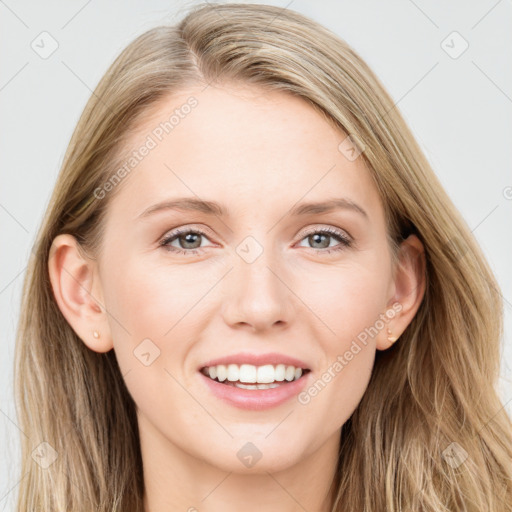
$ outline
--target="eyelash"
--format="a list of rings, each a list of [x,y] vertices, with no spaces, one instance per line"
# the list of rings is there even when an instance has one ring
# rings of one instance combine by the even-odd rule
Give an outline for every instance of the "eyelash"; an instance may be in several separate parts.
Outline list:
[[[168,244],[176,239],[181,235],[191,234],[197,234],[207,238],[207,234],[201,230],[187,228],[189,229],[178,229],[172,232],[160,241],[159,245],[168,251],[178,254],[183,254],[188,256],[192,255],[196,255],[202,252],[201,249],[182,249],[170,246]],[[327,254],[340,251],[344,249],[352,246],[352,240],[341,232],[332,228],[326,228],[322,229],[318,229],[307,232],[300,241],[304,240],[307,237],[316,234],[324,234],[336,239],[341,243],[333,249],[320,249],[310,248],[318,254]]]

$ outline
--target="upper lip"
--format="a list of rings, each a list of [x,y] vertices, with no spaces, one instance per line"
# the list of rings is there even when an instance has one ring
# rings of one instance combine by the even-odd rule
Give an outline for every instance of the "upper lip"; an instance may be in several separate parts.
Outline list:
[[[261,366],[270,364],[275,365],[281,364],[294,366],[295,368],[309,369],[306,363],[294,357],[288,356],[283,354],[275,353],[255,354],[245,352],[247,353],[237,353],[210,360],[203,364],[199,369],[206,367],[221,365],[234,364],[240,365],[243,364],[250,364],[256,366]]]

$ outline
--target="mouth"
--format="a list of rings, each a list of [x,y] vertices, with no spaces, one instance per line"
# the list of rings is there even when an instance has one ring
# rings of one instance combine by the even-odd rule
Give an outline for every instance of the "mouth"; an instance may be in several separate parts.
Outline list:
[[[224,365],[219,365],[201,367],[200,372],[212,381],[220,383],[227,386],[250,390],[260,390],[284,387],[302,378],[310,372],[310,369],[298,367],[291,365],[279,364],[275,365],[269,364],[258,366],[247,364],[232,364]]]

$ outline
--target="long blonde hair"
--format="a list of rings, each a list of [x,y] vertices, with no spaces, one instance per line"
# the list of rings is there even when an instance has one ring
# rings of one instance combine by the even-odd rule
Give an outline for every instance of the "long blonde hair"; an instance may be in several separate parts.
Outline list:
[[[125,140],[159,99],[193,85],[234,81],[301,96],[327,120],[362,143],[364,160],[383,199],[392,250],[410,233],[416,233],[426,247],[426,295],[415,317],[394,347],[377,353],[371,381],[357,409],[342,427],[338,469],[333,484],[332,512],[463,511],[511,512],[512,508],[512,424],[496,391],[500,369],[503,307],[498,285],[467,225],[446,194],[389,95],[362,59],[343,41],[327,29],[296,12],[267,5],[245,4],[200,5],[192,9],[178,25],[152,28],[134,40],[114,61],[90,97],[71,139],[25,275],[15,354],[15,386],[17,413],[21,430],[22,464],[17,511],[143,511],[143,474],[134,402],[126,388],[113,350],[101,354],[89,350],[66,321],[55,301],[48,276],[49,251],[54,238],[61,233],[73,234],[91,255],[101,247],[103,220],[116,190],[97,201],[94,192],[118,170]],[[35,462],[34,449],[46,463]]]

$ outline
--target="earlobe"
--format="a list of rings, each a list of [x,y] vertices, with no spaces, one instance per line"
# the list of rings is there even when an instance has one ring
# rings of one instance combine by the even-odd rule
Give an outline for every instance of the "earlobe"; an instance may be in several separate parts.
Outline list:
[[[426,258],[423,244],[416,235],[411,235],[401,244],[398,256],[399,259],[394,278],[394,285],[395,293],[388,303],[388,311],[395,310],[392,318],[386,327],[383,334],[377,341],[377,349],[384,350],[388,348],[396,342],[400,343],[399,339],[418,311],[424,296],[426,284]]]
[[[105,309],[102,303],[102,294],[96,265],[94,261],[86,257],[80,247],[76,238],[68,234],[62,234],[54,238],[49,255],[48,270],[54,297],[61,312],[75,332],[90,349],[97,352],[106,352],[113,348],[110,331]]]

